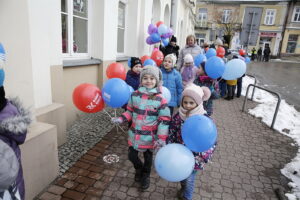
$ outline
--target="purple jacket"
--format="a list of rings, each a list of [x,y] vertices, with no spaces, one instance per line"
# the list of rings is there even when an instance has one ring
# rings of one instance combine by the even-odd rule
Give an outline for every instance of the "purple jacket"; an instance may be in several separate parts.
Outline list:
[[[24,143],[26,136],[28,127],[31,122],[30,114],[28,110],[25,110],[18,99],[11,99],[7,101],[7,104],[0,113],[0,139],[11,147],[15,153],[18,160],[20,164],[19,171],[16,180],[16,186],[20,194],[22,200],[26,199],[25,198],[25,194],[24,181],[21,162],[21,153],[19,145]]]

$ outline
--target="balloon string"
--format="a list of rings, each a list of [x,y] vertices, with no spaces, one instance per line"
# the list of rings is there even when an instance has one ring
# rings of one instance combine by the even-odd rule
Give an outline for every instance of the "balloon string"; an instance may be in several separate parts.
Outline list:
[[[117,132],[118,132],[118,126],[124,133],[126,133],[124,130],[120,125],[116,124],[113,125],[117,127]],[[112,116],[105,109],[102,110],[112,119]],[[115,116],[116,116],[116,112],[115,112]],[[116,111],[116,110],[115,111]]]

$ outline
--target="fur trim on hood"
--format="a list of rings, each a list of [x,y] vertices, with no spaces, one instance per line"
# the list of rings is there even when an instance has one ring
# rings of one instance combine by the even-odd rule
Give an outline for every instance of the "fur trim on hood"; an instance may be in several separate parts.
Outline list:
[[[6,107],[11,107],[11,109],[15,109],[18,111],[14,114],[13,112],[7,114],[9,115],[3,119],[0,123],[0,132],[4,132],[7,131],[17,135],[22,134],[27,131],[27,129],[32,120],[31,118],[31,114],[29,110],[30,109],[25,109],[18,98],[7,99],[7,103]],[[2,112],[6,112],[6,108],[5,107],[2,111]],[[10,108],[7,108],[7,111],[10,109]]]

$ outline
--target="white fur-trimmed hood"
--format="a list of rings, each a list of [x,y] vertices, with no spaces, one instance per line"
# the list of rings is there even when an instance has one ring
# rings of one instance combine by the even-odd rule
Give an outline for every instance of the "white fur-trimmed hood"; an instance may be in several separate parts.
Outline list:
[[[29,110],[24,108],[19,99],[17,98],[14,98],[6,100],[18,109],[19,114],[10,116],[0,122],[0,132],[2,132],[7,131],[17,135],[22,134],[26,131],[28,127],[32,120],[31,118],[31,114]]]

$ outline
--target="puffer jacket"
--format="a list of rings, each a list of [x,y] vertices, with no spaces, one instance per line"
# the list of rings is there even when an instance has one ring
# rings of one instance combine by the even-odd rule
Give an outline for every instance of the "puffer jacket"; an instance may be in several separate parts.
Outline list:
[[[139,86],[140,82],[140,75],[136,73],[131,70],[129,70],[126,75],[126,77],[125,82],[129,85],[135,90],[137,90]]]
[[[172,69],[172,71],[166,71],[165,68],[161,67],[161,69],[163,76],[163,86],[169,89],[169,90],[171,94],[171,99],[168,105],[172,107],[176,107],[180,105],[180,101],[182,92],[183,90],[182,79],[181,75],[176,69]]]
[[[29,111],[25,110],[18,99],[12,99],[8,100],[6,105],[0,113],[0,139],[5,143],[12,148],[19,162],[19,171],[16,180],[16,188],[13,192],[18,192],[23,200],[25,199],[25,194],[24,181],[22,169],[21,158],[21,153],[19,145],[24,144],[27,133],[27,129],[30,123],[31,123],[31,119]]]
[[[162,97],[161,91],[161,87],[157,87],[152,89],[148,89],[144,87],[139,87],[139,89],[133,92],[131,96],[127,105],[127,111],[121,115],[124,121],[132,122],[132,124],[128,131],[128,144],[137,150],[154,149],[154,141],[159,140],[165,141],[168,135],[168,131],[170,119],[170,111],[168,107],[166,99]]]
[[[202,50],[201,47],[196,44],[193,46],[189,46],[187,45],[180,51],[177,62],[177,69],[179,70],[183,67],[184,59],[185,55],[190,54],[194,57],[193,58],[199,54],[204,54],[203,48]]]
[[[180,113],[176,113],[172,118],[169,129],[169,136],[167,140],[167,143],[175,143],[184,144],[184,142],[182,138],[181,129],[184,122],[184,120],[182,120],[179,114]],[[194,154],[195,160],[195,164],[194,169],[197,170],[202,170],[204,169],[204,165],[210,160],[215,150],[217,143],[215,143],[209,150],[202,152],[191,152]]]

